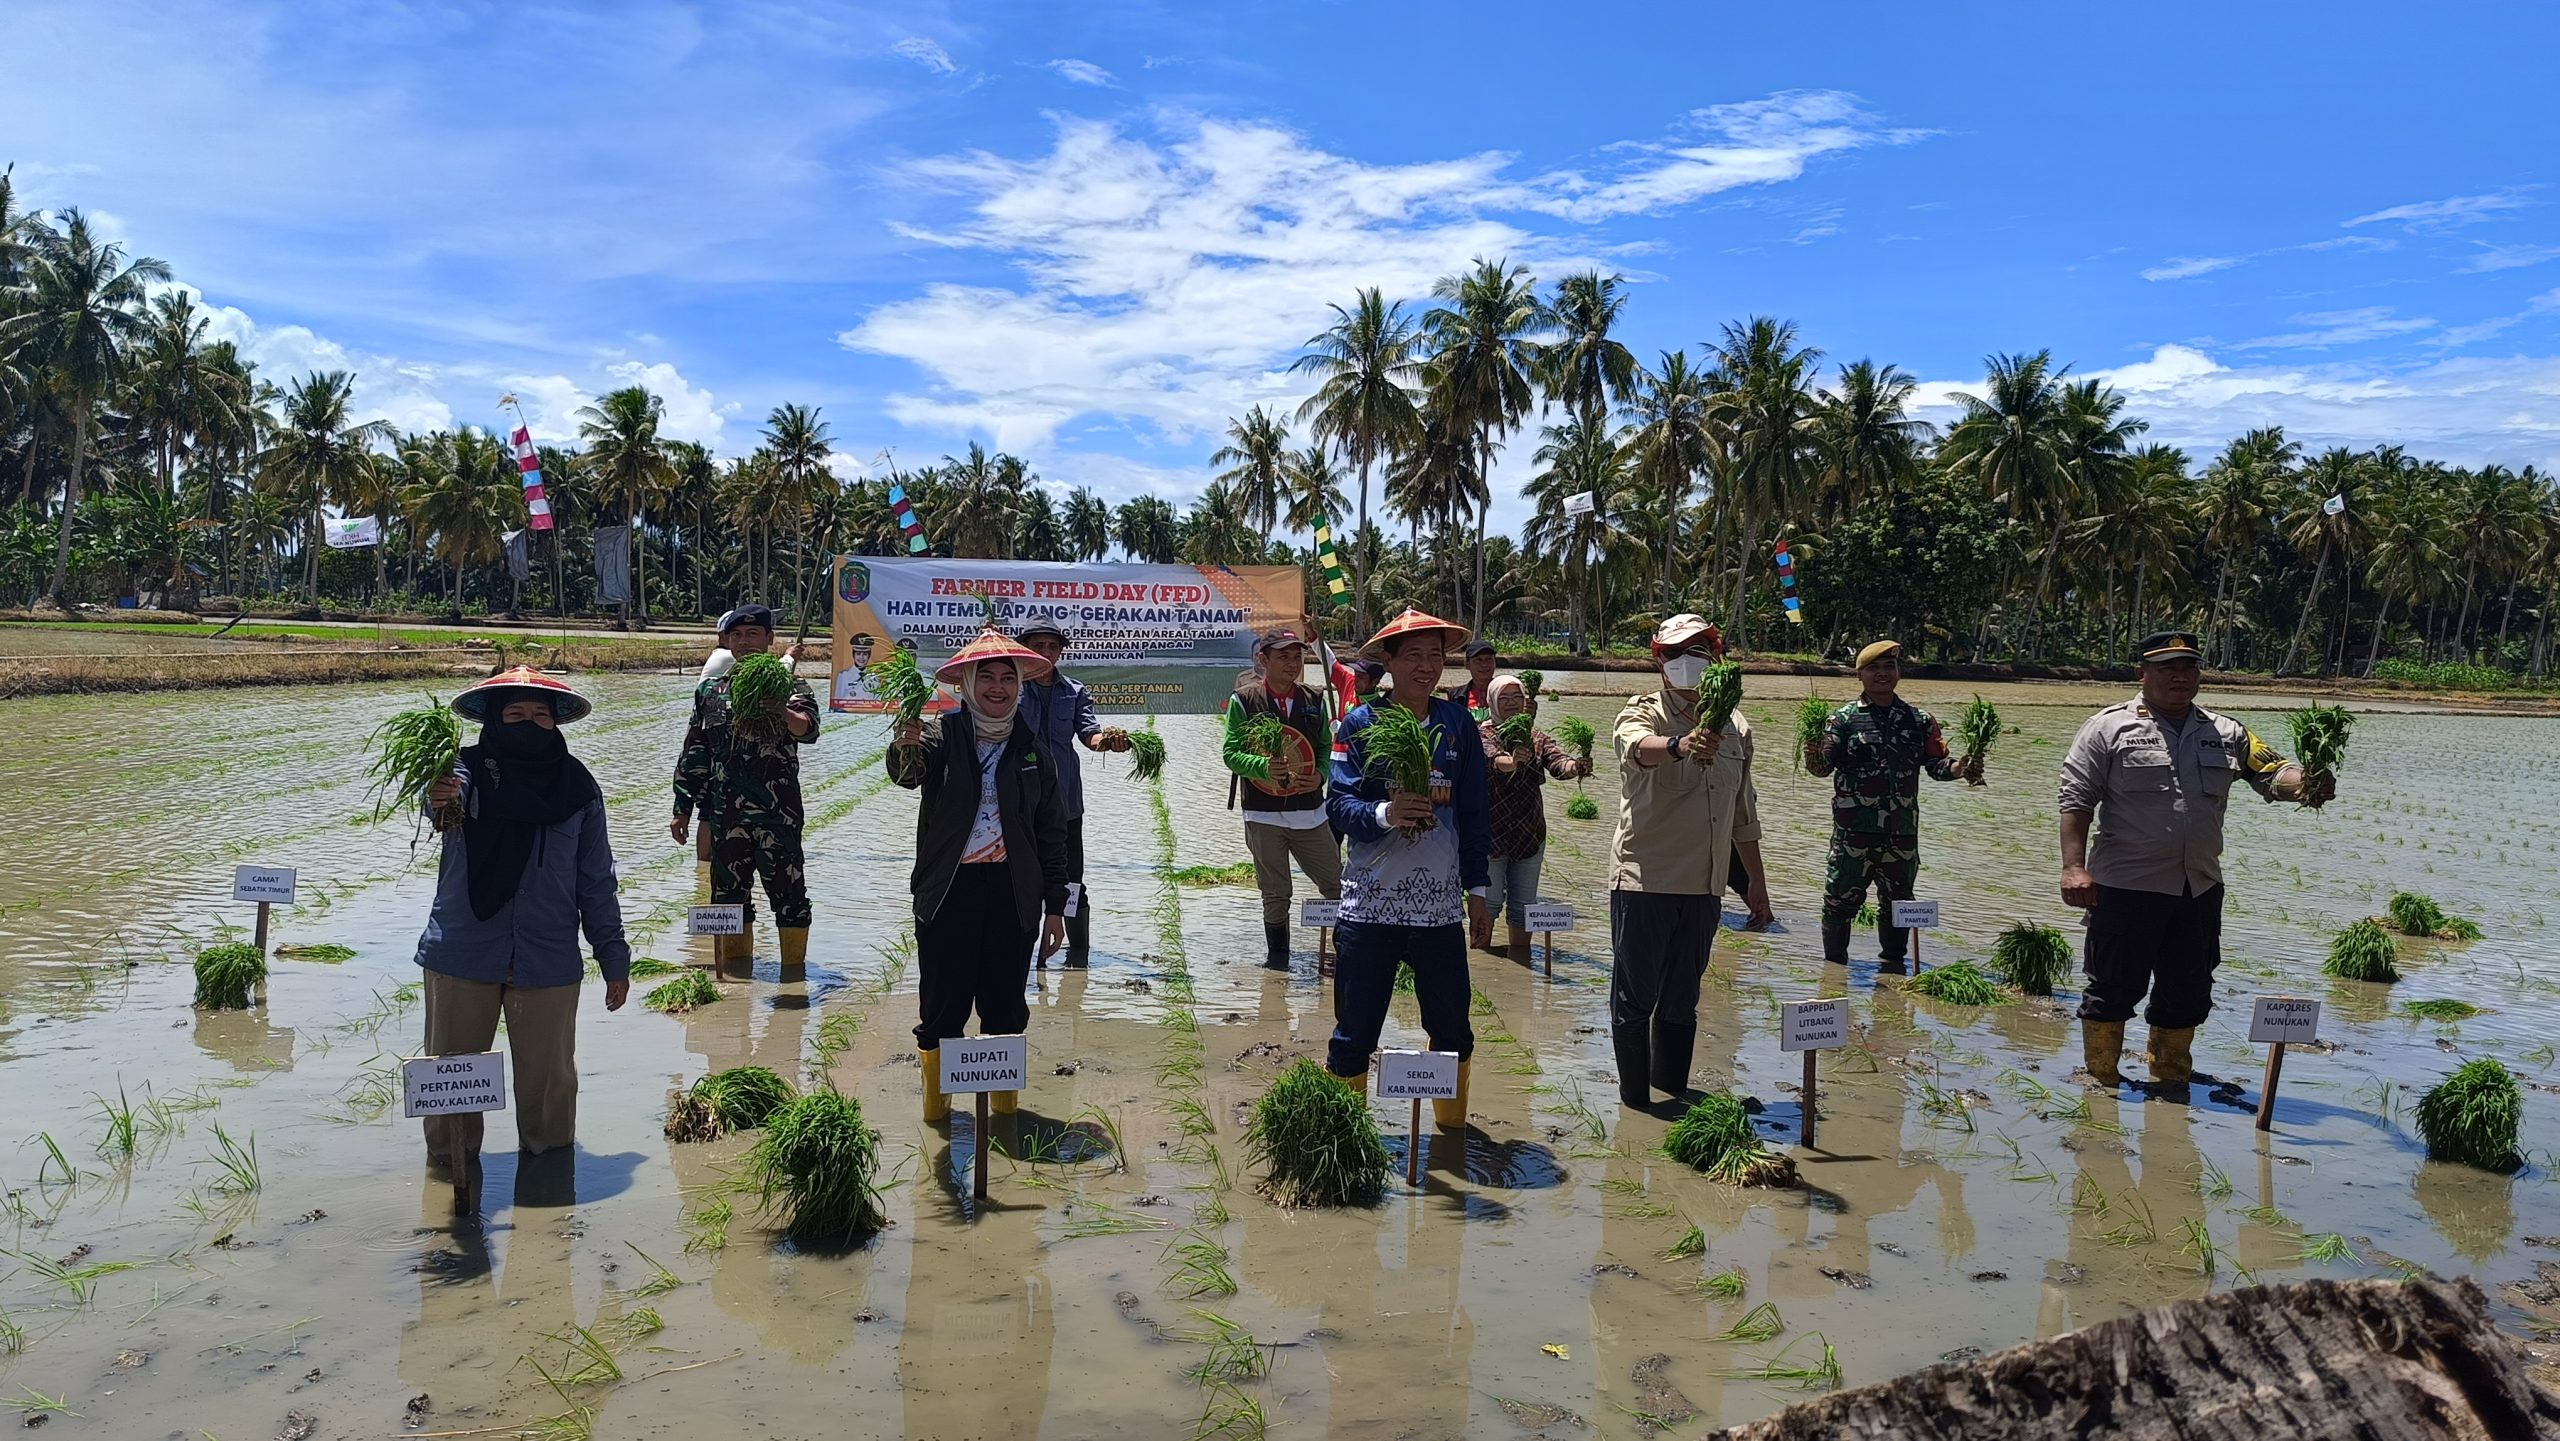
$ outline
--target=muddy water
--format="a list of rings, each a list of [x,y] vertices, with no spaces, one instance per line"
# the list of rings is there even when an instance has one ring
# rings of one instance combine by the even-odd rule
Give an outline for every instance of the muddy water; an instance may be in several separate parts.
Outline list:
[[[1330,1006],[1310,953],[1287,978],[1263,972],[1250,889],[1168,890],[1164,868],[1242,858],[1206,718],[1173,719],[1163,804],[1112,760],[1090,779],[1095,967],[1038,977],[1024,1114],[983,1213],[967,1204],[973,1125],[919,1126],[904,877],[914,800],[881,782],[879,722],[836,722],[811,757],[810,869],[820,911],[807,987],[756,983],[687,1018],[585,1007],[582,1114],[573,1169],[518,1163],[496,1118],[478,1223],[458,1226],[422,1172],[417,1126],[379,1108],[385,1066],[419,1040],[410,951],[432,884],[406,826],[355,827],[357,743],[409,688],[11,702],[0,716],[0,1174],[15,1214],[0,1217],[0,1397],[60,1399],[62,1434],[269,1436],[309,1415],[321,1436],[510,1432],[550,1419],[563,1435],[788,1437],[1255,1434],[1360,1437],[1643,1435],[1650,1416],[1689,1434],[1781,1407],[1799,1382],[1746,1372],[1836,1362],[1850,1385],[2256,1278],[2387,1275],[2394,1260],[2501,1283],[2531,1270],[2529,1239],[2560,1234],[2550,1169],[2560,1005],[2545,899],[2560,832],[2560,728],[2530,720],[2374,715],[2357,730],[2344,797],[2321,815],[2235,806],[2224,998],[2281,990],[2322,998],[2331,1051],[2292,1054],[2274,1136],[2250,1128],[2261,1056],[2228,1003],[2199,1036],[2198,1068],[2238,1083],[2234,1102],[2073,1104],[2071,995],[1974,1012],[1913,998],[1866,962],[1825,975],[1814,937],[1824,793],[1782,755],[1798,681],[1773,681],[1747,708],[1769,737],[1759,769],[1782,931],[1718,937],[1697,1075],[1757,1097],[1774,1139],[1792,1137],[1799,1066],[1774,1035],[1778,999],[1848,993],[1861,1045],[1826,1057],[1820,1141],[1796,1190],[1726,1191],[1656,1157],[1663,1121],[1617,1112],[1606,1040],[1606,932],[1562,935],[1553,980],[1479,954],[1474,1134],[1429,1148],[1424,1185],[1365,1213],[1278,1213],[1253,1195],[1243,1109],[1288,1058],[1320,1054]],[[743,1144],[672,1146],[659,1135],[668,1088],[745,1060],[793,1072],[823,1051],[882,1131],[892,1228],[849,1255],[777,1247],[742,1198],[726,1227],[699,1222]],[[1989,789],[1927,787],[1925,893],[1947,908],[1923,958],[1980,953],[2011,920],[2069,921],[2053,891],[2052,775],[2086,698],[2017,690]],[[665,776],[686,700],[675,679],[588,677],[598,712],[574,736],[609,796],[640,953],[705,960],[679,932],[695,868],[664,836]],[[260,1011],[199,1016],[183,958],[248,915],[226,899],[233,863],[300,866],[302,903],[275,923],[278,942],[353,946],[344,964],[281,960]],[[2426,1164],[2408,1129],[2415,1091],[2474,1054],[2498,1055],[2527,1078],[2527,1173],[2501,1178]],[[2412,887],[2488,930],[2473,946],[2410,945],[2396,989],[2327,982],[2316,968],[2329,931]],[[1560,787],[1546,891],[1600,918],[1606,823],[1564,820]],[[170,1103],[128,1156],[102,1149],[101,1096]],[[1222,1323],[1260,1343],[1267,1374],[1204,1387]],[[2456,995],[2490,1010],[2455,1027],[2400,1019],[2400,1002]],[[576,1326],[615,1353],[620,1380],[570,1381]],[[226,1195],[215,1128],[258,1157],[259,1189]],[[1770,1340],[1717,1339],[1765,1301],[1785,1327]],[[2355,1261],[2300,1260],[2306,1232],[2346,1235]],[[1742,1297],[1711,1299],[1695,1283],[1737,1268]],[[130,1263],[69,1285],[44,1270]],[[1421,1043],[1405,1000],[1388,1043]],[[1614,708],[1597,697],[1560,703],[1603,723]],[[1705,1253],[1667,1256],[1693,1224]]]

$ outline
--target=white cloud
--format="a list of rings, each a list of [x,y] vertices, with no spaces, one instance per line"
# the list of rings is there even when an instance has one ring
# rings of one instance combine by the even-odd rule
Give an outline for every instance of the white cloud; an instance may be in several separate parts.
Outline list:
[[[2438,231],[2500,218],[2502,212],[2521,208],[2528,203],[2516,193],[2508,191],[2484,195],[2456,197],[2436,201],[2399,205],[2342,221],[2343,228],[2382,223],[2398,224],[2412,230]]]
[[[1062,58],[1048,61],[1046,66],[1068,80],[1080,84],[1099,87],[1116,87],[1118,82],[1111,72],[1082,59]]]
[[[2327,348],[2361,343],[2435,328],[2437,321],[2427,317],[2398,317],[2390,307],[2365,307],[2350,310],[2306,313],[2290,316],[2291,323],[2311,329],[2258,338],[2233,346],[2238,350]]]
[[[1927,132],[1883,127],[1855,96],[1835,91],[1788,91],[1753,101],[1716,105],[1691,111],[1673,139],[1614,147],[1641,157],[1609,177],[1595,179],[1576,171],[1558,171],[1498,192],[1500,198],[1521,208],[1586,223],[1620,215],[1655,213],[1689,204],[1731,189],[1790,181],[1802,175],[1807,162],[1819,156],[1881,144],[1905,144],[1924,137]]]
[[[931,40],[911,36],[898,41],[890,47],[893,53],[910,60],[937,74],[946,75],[956,74],[958,68],[944,48]]]
[[[2476,241],[2482,252],[2460,268],[2463,273],[2480,273],[2532,266],[2560,258],[2560,245],[2498,245]]]
[[[2454,349],[2496,336],[2531,318],[2560,311],[2560,287],[2529,299],[2523,311],[2447,329],[2425,343],[2441,349]]]
[[[2139,273],[2144,280],[2157,282],[2187,279],[2234,267],[2243,263],[2248,257],[2181,257],[2170,258],[2159,265],[2146,268]]]

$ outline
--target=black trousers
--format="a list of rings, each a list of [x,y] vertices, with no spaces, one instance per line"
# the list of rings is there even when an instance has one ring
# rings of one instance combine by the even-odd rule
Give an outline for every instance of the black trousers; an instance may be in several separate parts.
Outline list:
[[[2148,990],[2147,1023],[2167,1029],[2195,1028],[2211,1012],[2213,977],[2219,963],[2224,887],[2218,884],[2198,895],[2172,895],[2100,885],[2089,915],[2085,944],[2086,989],[2077,1015],[2086,1021],[2113,1022],[2129,1021]]]
[[[1471,1057],[1474,1038],[1469,1017],[1471,998],[1464,924],[1413,926],[1342,921],[1335,927],[1334,1030],[1328,1046],[1327,1065],[1335,1076],[1363,1076],[1370,1067],[1391,1001],[1399,963],[1412,965],[1416,996],[1431,1050],[1453,1052],[1463,1061]]]
[[[1025,1031],[1030,1014],[1025,993],[1036,934],[1021,927],[1008,866],[1000,862],[960,865],[935,916],[918,930],[919,1022],[914,1033],[921,1048],[937,1048],[943,1039],[965,1036],[972,1008],[976,1010],[980,1035],[1013,1035]]]
[[[1609,894],[1612,944],[1611,1011],[1612,1029],[1623,1100],[1639,1106],[1650,1102],[1647,1085],[1676,1095],[1686,1089],[1694,1053],[1700,993],[1720,915],[1720,897],[1614,890]]]
[[[1085,863],[1084,818],[1078,815],[1065,821],[1070,895],[1065,921],[1068,947],[1071,953],[1088,950],[1090,943],[1091,919],[1091,900],[1084,883]]]

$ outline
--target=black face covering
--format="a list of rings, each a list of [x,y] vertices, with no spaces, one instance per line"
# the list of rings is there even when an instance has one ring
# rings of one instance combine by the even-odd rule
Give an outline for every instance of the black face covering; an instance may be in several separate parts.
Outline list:
[[[516,896],[528,863],[548,828],[577,815],[600,793],[588,769],[568,752],[563,735],[534,721],[505,722],[493,719],[483,721],[479,742],[460,753],[471,777],[470,804],[464,827],[468,889],[474,915],[490,920]],[[504,708],[493,696],[491,714]]]

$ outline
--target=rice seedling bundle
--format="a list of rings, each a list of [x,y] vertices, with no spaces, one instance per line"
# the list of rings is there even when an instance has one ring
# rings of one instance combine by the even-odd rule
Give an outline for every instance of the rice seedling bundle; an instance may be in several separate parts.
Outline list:
[[[2021,923],[2009,927],[1995,941],[1991,958],[2002,974],[2025,995],[2051,996],[2055,982],[2069,971],[2071,960],[2071,946],[2066,936],[2057,928]]]
[[[1163,739],[1150,725],[1149,729],[1129,733],[1132,774],[1140,780],[1153,781],[1162,774],[1166,758],[1166,749]]]
[[[676,974],[686,968],[675,963],[652,957],[643,957],[632,961],[628,973],[631,979],[642,979]]]
[[[1585,821],[1597,819],[1600,813],[1597,802],[1586,792],[1578,791],[1566,801],[1565,814],[1572,819]]]
[[[721,999],[721,993],[705,972],[689,969],[651,990],[643,998],[645,1008],[668,1014],[680,1014]]]
[[[1666,1133],[1662,1151],[1673,1160],[1689,1165],[1716,1181],[1736,1185],[1785,1185],[1795,1181],[1795,1166],[1789,1158],[1769,1150],[1758,1138],[1739,1099],[1723,1092],[1702,1096]]]
[[[367,818],[376,824],[419,803],[429,788],[452,775],[458,766],[461,734],[457,716],[430,696],[425,704],[393,714],[373,732],[367,744],[373,757],[367,773],[372,807]]]
[[[2448,915],[2428,896],[2403,891],[2393,895],[2386,909],[2386,918],[2390,928],[2405,935],[2464,941],[2480,939],[2482,933],[2475,922]]]
[[[783,711],[794,684],[791,668],[777,657],[760,651],[740,658],[727,679],[732,728],[740,730],[768,730],[782,724]]]
[[[2007,997],[2002,988],[1967,960],[1959,960],[1927,970],[1915,977],[1907,988],[1912,992],[1951,1004],[1977,1007],[2001,1004]]]
[[[1709,735],[1723,732],[1742,697],[1742,672],[1737,661],[1720,661],[1708,667],[1700,683],[1700,729]]]
[[[1976,694],[1963,712],[1959,722],[1958,731],[1961,758],[1969,762],[1975,758],[1985,756],[2003,729],[1999,713],[1993,704]]]
[[[1517,673],[1517,678],[1521,683],[1527,696],[1534,699],[1541,695],[1543,688],[1543,673],[1536,670],[1524,670]]]
[[[2342,707],[2314,704],[2288,715],[2288,721],[2296,759],[2303,767],[2305,784],[2322,777],[2333,778],[2340,764],[2354,720],[2353,715]]]
[[[194,1004],[210,1010],[251,1008],[254,989],[267,978],[265,956],[254,946],[237,942],[209,947],[198,954],[194,962],[196,988]]]
[[[779,1220],[783,1234],[791,1240],[830,1243],[858,1241],[876,1232],[885,1223],[874,1181],[878,1166],[878,1134],[866,1125],[858,1100],[822,1088],[791,1100],[767,1116],[764,1131],[748,1155],[743,1179],[765,1212]]]
[[[1808,696],[1799,706],[1796,717],[1796,730],[1795,763],[1798,770],[1802,769],[1803,755],[1807,747],[1825,742],[1834,708],[1830,703],[1817,696]]]
[[[2457,1022],[2483,1014],[2482,1008],[2469,1002],[2451,998],[2430,998],[2405,1003],[2402,1008],[2403,1013],[2414,1019],[2441,1022]]]
[[[792,1085],[767,1067],[748,1065],[704,1075],[672,1102],[665,1129],[666,1138],[677,1141],[711,1140],[739,1131],[756,1129],[796,1097]]]
[[[2357,920],[2336,934],[2323,967],[2323,972],[2336,977],[2387,984],[2396,983],[2401,977],[2396,965],[2397,946],[2391,935],[2376,921],[2369,918]]]
[[[913,722],[920,719],[936,688],[934,682],[918,668],[913,651],[894,646],[887,655],[873,662],[864,672],[865,679],[876,696],[897,703],[900,722]]]
[[[1289,726],[1276,715],[1267,712],[1253,717],[1245,726],[1243,739],[1248,749],[1267,758],[1278,758],[1286,741]]]
[[[1524,712],[1513,716],[1499,723],[1496,728],[1497,742],[1506,749],[1517,750],[1531,747],[1534,739],[1534,725],[1531,717]]]
[[[1372,721],[1361,733],[1368,773],[1384,776],[1393,791],[1408,796],[1427,797],[1431,794],[1433,759],[1439,739],[1438,728],[1427,726],[1407,706],[1392,703],[1371,708]],[[1428,816],[1412,829],[1418,832],[1433,829],[1437,820]]]
[[[2415,1111],[2415,1125],[2431,1159],[2454,1162],[2496,1172],[2511,1172],[2523,1164],[2518,1148],[2522,1106],[2520,1089],[2514,1077],[2495,1059],[2483,1058],[2468,1061],[2422,1096]]]
[[[1263,1191],[1281,1206],[1370,1206],[1384,1197],[1392,1164],[1365,1098],[1309,1060],[1302,1058],[1281,1075],[1256,1103],[1246,1136],[1249,1158],[1264,1169]]]
[[[1554,728],[1554,735],[1581,761],[1587,764],[1592,762],[1597,733],[1588,722],[1578,717],[1568,715],[1559,719]]]

